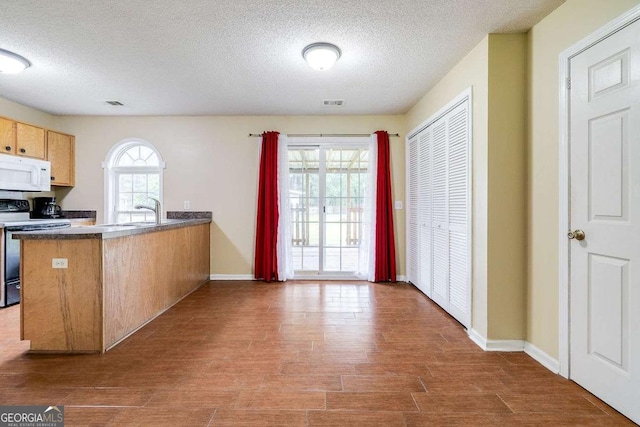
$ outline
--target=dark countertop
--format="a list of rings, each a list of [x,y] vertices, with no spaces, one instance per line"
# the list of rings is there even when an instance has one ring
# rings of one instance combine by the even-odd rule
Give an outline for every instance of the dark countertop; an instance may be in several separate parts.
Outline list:
[[[93,210],[62,210],[60,216],[53,219],[91,219],[95,220],[97,216],[97,211]],[[38,216],[32,211],[30,214],[30,219],[51,219],[49,218],[42,218]]]
[[[211,223],[211,219],[168,219],[161,222],[163,223],[157,226],[154,222],[144,223],[118,224],[108,224],[84,227],[78,227],[62,228],[50,230],[42,230],[27,232],[22,232],[14,234],[14,239],[35,240],[83,239],[108,239],[127,236],[131,235],[144,234],[152,232],[187,227],[195,225]]]
[[[167,211],[167,219],[212,219],[212,211]]]

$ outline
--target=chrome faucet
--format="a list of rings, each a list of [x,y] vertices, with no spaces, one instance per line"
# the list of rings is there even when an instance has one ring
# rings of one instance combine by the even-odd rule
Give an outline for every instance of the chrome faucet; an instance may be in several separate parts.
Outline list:
[[[153,211],[155,214],[155,221],[157,225],[161,224],[161,205],[159,200],[155,198],[149,197],[147,198],[154,201],[154,207],[149,206],[145,205],[136,205],[135,204],[134,209],[147,209]]]

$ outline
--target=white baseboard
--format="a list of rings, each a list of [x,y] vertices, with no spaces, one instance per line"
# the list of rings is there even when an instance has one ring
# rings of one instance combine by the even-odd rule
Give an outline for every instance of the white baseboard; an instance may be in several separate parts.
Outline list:
[[[520,352],[524,350],[525,346],[525,342],[522,340],[488,340],[475,330],[471,328],[468,332],[469,338],[477,344],[481,348],[486,351],[515,352]]]
[[[396,277],[396,280],[400,282],[407,282],[407,280],[406,276],[402,275],[400,275]]]
[[[513,352],[520,352],[524,350],[525,342],[522,340],[487,340],[487,351]]]
[[[560,368],[559,361],[549,355],[545,352],[534,345],[523,340],[488,340],[475,330],[471,329],[468,333],[469,338],[481,348],[486,351],[517,352],[521,352],[523,351],[543,366],[558,375]]]
[[[215,274],[211,274],[210,276],[210,280],[215,281],[251,281],[255,280],[253,276],[254,275],[249,274],[241,275],[235,275]]]
[[[471,340],[484,350],[486,350],[486,339],[474,329],[469,329],[468,331],[467,329],[468,336]]]
[[[560,365],[558,360],[552,357],[545,352],[529,342],[525,342],[524,350],[526,354],[527,354],[542,365],[554,373],[558,374],[560,370]]]

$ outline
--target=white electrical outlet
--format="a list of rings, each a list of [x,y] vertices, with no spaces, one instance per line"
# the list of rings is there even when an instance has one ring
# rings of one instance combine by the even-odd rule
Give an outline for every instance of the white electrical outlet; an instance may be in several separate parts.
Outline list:
[[[67,269],[68,267],[68,259],[64,258],[53,258],[52,261],[52,268],[57,269]]]
[[[403,208],[403,202],[401,201],[395,201],[395,209],[398,210],[402,210]]]
[[[190,201],[184,201],[183,203],[183,207],[185,210],[189,210],[190,208]]]

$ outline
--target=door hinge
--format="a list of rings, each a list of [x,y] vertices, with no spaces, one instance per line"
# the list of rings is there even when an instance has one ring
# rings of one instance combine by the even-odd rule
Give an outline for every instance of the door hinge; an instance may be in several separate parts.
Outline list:
[[[571,88],[571,80],[572,79],[568,78],[566,80],[566,86],[569,91]]]

